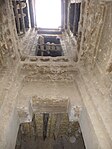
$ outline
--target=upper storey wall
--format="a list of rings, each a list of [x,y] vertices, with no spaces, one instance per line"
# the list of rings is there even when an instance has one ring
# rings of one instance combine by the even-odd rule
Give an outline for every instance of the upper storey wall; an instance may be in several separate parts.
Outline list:
[[[95,74],[97,74],[96,78],[97,77],[99,77],[99,80],[105,84],[108,89],[110,89],[112,80],[112,2],[107,1],[87,0],[83,0],[82,5],[81,15],[79,31],[78,42],[78,51],[80,51],[81,59],[82,64],[86,66],[86,68],[90,68],[90,69],[94,70]]]
[[[92,66],[96,65],[94,64],[99,64],[99,65],[103,71],[107,70],[107,71],[111,72],[112,70],[110,70],[112,66],[111,66],[107,63],[111,63],[112,51],[112,15],[111,17],[112,11],[112,2],[101,1],[93,0],[83,0],[82,4],[81,17],[80,22],[79,35],[78,39],[80,44],[81,45],[77,47],[80,48],[77,50],[81,51],[81,60],[85,60],[83,61],[86,65],[90,64]]]
[[[81,41],[80,42],[81,59],[85,60],[83,61],[92,64],[96,55],[96,50],[98,49],[97,45],[98,46],[101,34],[105,20],[106,8],[106,4],[102,2],[98,2],[97,0],[83,0],[82,4],[82,8],[81,15],[80,24],[79,33],[80,37],[79,37]]]
[[[102,71],[105,71],[105,68],[107,72],[111,73],[112,71],[112,2],[109,3],[107,3],[106,6],[107,11],[106,12],[105,17],[105,21],[103,25],[103,28],[102,33],[100,39],[99,45],[96,55],[97,53],[96,57],[97,55],[96,60],[97,64],[101,67]]]
[[[0,67],[3,66],[7,66],[15,64],[15,60],[16,62],[18,58],[17,51],[17,37],[16,33],[15,22],[13,13],[12,0],[0,0]]]
[[[110,1],[107,2],[106,0],[101,1],[93,0],[84,0],[82,6],[82,12],[81,16],[79,33],[78,42],[79,46],[78,47],[81,55],[80,59],[82,74],[84,80],[88,91],[91,96],[91,99],[102,121],[102,123],[106,129],[110,143],[111,145],[112,141],[112,134],[110,130],[111,130],[112,124],[111,126],[112,109],[111,104],[112,106],[112,2]]]

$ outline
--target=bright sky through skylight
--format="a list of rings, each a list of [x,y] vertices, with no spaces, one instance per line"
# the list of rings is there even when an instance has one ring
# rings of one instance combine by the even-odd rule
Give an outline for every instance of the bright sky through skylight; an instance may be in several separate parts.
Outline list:
[[[57,28],[61,26],[61,0],[36,0],[36,13],[37,27],[46,28]]]

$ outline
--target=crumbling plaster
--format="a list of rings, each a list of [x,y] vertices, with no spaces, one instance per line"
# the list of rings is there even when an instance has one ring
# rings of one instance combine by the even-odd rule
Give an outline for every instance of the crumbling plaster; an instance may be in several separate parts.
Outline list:
[[[14,16],[12,6],[12,2],[11,0],[9,1],[10,0],[6,1],[8,0],[5,1],[1,0],[0,3],[1,3],[0,6],[0,66],[8,65],[13,64],[18,60],[17,47],[18,47],[17,40],[18,39],[16,31],[15,26]]]
[[[86,1],[83,5],[83,12],[82,17],[80,21],[79,35],[78,40],[78,44],[81,46],[78,46],[78,51],[80,51],[80,61],[79,63],[81,64],[80,71],[84,80],[87,90],[91,97],[91,100],[96,110],[99,114],[99,118],[103,125],[103,132],[105,132],[106,137],[110,143],[109,143],[111,148],[112,144],[112,137],[110,132],[112,127],[111,123],[112,111],[111,105],[112,105],[112,82],[111,61],[111,53],[112,51],[111,46],[112,42],[111,38],[112,28],[112,16],[111,18],[112,10],[112,4],[111,2],[101,1]]]

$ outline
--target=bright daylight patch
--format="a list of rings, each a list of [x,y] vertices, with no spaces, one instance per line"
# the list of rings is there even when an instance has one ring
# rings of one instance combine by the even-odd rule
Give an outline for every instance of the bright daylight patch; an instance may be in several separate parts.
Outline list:
[[[61,0],[36,0],[36,13],[37,27],[46,28],[59,28],[61,25]]]

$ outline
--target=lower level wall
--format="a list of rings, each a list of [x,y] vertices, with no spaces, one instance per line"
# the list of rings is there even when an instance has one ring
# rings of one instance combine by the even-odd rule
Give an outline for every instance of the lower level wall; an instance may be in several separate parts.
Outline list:
[[[6,120],[6,123],[4,118],[2,119],[1,120],[0,125],[0,129],[2,129],[0,132],[0,149],[15,149],[17,135],[19,127],[19,119],[17,113],[17,111],[14,111],[13,114],[11,114],[10,118],[8,118],[9,121]],[[5,117],[7,118],[7,116],[5,113],[4,116]]]
[[[91,122],[90,118],[86,109],[84,108],[82,112],[81,111],[80,120],[79,121],[83,136],[86,148],[87,149],[100,149],[96,135],[94,129],[94,127]]]

